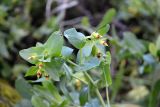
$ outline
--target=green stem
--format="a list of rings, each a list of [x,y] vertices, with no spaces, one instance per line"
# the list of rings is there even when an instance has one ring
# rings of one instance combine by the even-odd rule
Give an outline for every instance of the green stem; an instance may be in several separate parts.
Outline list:
[[[94,87],[96,87],[96,86],[93,80],[90,75],[86,72],[83,72],[84,74],[89,80]]]
[[[112,107],[110,106],[109,95],[108,90],[108,86],[106,86],[106,91],[107,103],[108,106],[106,107]]]
[[[80,49],[80,64],[82,64],[82,49]]]
[[[97,87],[96,90],[95,90],[98,97],[103,107],[106,107],[105,103]]]
[[[102,107],[106,107],[105,103],[97,87],[96,86],[96,85],[90,75],[86,72],[84,72],[85,75],[95,87],[95,90],[96,94],[100,101],[102,105]]]
[[[72,61],[68,59],[67,62],[73,65],[78,67],[80,65],[78,65]]]
[[[95,83],[91,77],[87,72],[83,72],[84,74],[89,80],[95,88],[95,93],[96,91],[97,96],[99,99],[102,105],[102,107],[106,107],[105,103],[97,87]],[[68,60],[66,61],[75,66],[80,66],[70,60]],[[82,80],[78,78],[73,75],[72,74],[73,77],[78,79],[82,81],[83,83],[84,81],[83,82]]]
[[[79,78],[74,75],[71,75],[72,77],[79,80],[85,84],[89,84],[83,80]]]

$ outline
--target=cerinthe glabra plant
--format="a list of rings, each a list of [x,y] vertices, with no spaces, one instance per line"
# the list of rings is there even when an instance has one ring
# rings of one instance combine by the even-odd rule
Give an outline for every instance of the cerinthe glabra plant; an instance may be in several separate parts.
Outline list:
[[[27,61],[32,64],[33,64],[27,72],[25,76],[32,76],[37,75],[37,80],[31,82],[42,82],[42,85],[35,85],[33,89],[32,104],[36,107],[42,106],[49,107],[78,107],[82,106],[87,107],[91,107],[92,103],[95,107],[99,106],[106,107],[106,104],[101,95],[99,89],[106,87],[107,107],[110,107],[108,93],[108,88],[112,82],[110,74],[110,70],[111,56],[109,51],[106,52],[105,47],[109,45],[106,42],[107,37],[101,36],[98,32],[93,32],[90,36],[86,36],[79,32],[77,32],[75,28],[67,29],[63,34],[59,32],[53,32],[49,38],[44,44],[38,42],[35,47],[27,48],[29,49],[24,49],[20,51],[20,56]],[[78,51],[77,56],[73,53],[73,49],[67,46],[64,46],[64,37],[66,37],[70,44],[75,47]],[[79,92],[77,95],[79,100],[76,102],[76,96],[74,99],[72,91]],[[76,84],[79,88],[75,89],[73,84]],[[76,80],[75,83],[71,81]],[[98,98],[99,101],[94,99]],[[74,59],[74,55],[77,57]],[[66,84],[72,84],[71,85]],[[96,102],[101,102],[99,103]]]

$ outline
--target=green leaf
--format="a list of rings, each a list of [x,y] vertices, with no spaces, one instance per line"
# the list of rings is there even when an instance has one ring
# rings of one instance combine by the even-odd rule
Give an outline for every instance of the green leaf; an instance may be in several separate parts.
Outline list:
[[[68,99],[65,99],[62,103],[57,106],[60,107],[69,107],[68,103],[69,105],[69,103]],[[56,106],[51,106],[54,107]]]
[[[47,89],[52,95],[55,99],[56,100],[58,101],[56,102],[62,102],[62,98],[59,93],[57,89],[53,84],[51,81],[45,81],[41,84],[43,84],[43,87]]]
[[[26,49],[21,50],[19,53],[22,58],[27,61],[33,64],[36,64],[39,60],[39,59],[43,57],[44,47],[40,46],[42,47],[33,47]]]
[[[160,93],[160,80],[156,81],[156,82],[153,87],[152,90],[149,102],[149,107],[157,107],[157,104],[159,100],[158,101],[158,96]]]
[[[67,79],[69,79],[70,80],[72,72],[72,70],[65,62],[63,65],[63,69],[66,75]]]
[[[111,56],[110,52],[106,52],[106,62],[105,63],[110,65],[111,63]]]
[[[77,72],[72,75],[81,81],[86,84],[89,84],[86,78],[86,77],[83,72]]]
[[[160,49],[160,35],[159,35],[156,42],[156,46],[159,51]]]
[[[71,56],[71,55],[73,51],[73,49],[66,46],[63,46],[62,49],[62,53],[61,51],[62,56],[67,57]]]
[[[121,46],[125,49],[129,50],[130,53],[134,55],[137,54],[138,55],[142,55],[146,50],[146,49],[143,43],[139,40],[138,40],[134,34],[130,32],[124,32],[123,37],[124,35],[124,38],[121,44]]]
[[[107,85],[108,86],[112,84],[112,80],[110,72],[110,65],[106,64],[105,63],[103,70],[103,74],[105,77],[105,81]]]
[[[31,101],[34,107],[49,107],[49,103],[48,102],[44,102],[46,101],[44,100],[40,97],[36,95],[32,96],[32,97]]]
[[[114,16],[116,15],[116,10],[112,8],[112,9],[107,10],[105,14],[104,15],[103,19],[102,20],[98,26],[99,27],[103,26],[104,25],[108,24],[112,21]]]
[[[22,98],[30,99],[32,95],[31,88],[32,90],[32,86],[28,83],[27,84],[27,80],[26,82],[23,78],[18,78],[15,82],[15,86],[17,91],[24,97]]]
[[[67,78],[62,78],[60,83],[59,86],[60,84],[60,89],[65,96],[66,97],[68,97],[66,98],[72,101],[72,97],[70,95],[68,90],[67,89],[67,85],[66,87],[68,80],[67,82]]]
[[[92,99],[92,100],[87,103],[86,103],[84,107],[101,107],[98,100],[96,99]]]
[[[32,107],[32,105],[30,99],[22,99],[21,101],[17,103],[14,107]]]
[[[43,46],[43,44],[39,42],[37,42],[36,45],[36,47]]]
[[[40,85],[38,85],[34,86],[33,91],[35,96],[36,95],[41,99],[43,99],[43,101],[41,102],[45,103],[50,107],[63,107],[63,105],[65,105],[69,102],[65,102],[67,101],[65,97],[61,98],[63,97],[59,94],[59,91],[53,83],[52,81],[48,80],[42,82],[42,86]]]
[[[4,60],[2,60],[1,64],[3,68],[1,71],[2,76],[6,78],[12,76],[12,70],[11,66],[7,63],[4,63]],[[0,58],[0,60],[1,60],[1,59]]]
[[[106,24],[108,24],[111,23],[116,14],[116,10],[112,8],[113,9],[109,9],[105,14],[102,20],[98,26],[97,25],[97,29],[99,29],[98,33],[101,35],[104,35],[107,31],[108,28],[109,30],[109,26]],[[106,26],[107,25],[107,28],[102,26]],[[102,28],[102,29],[101,30],[101,28]]]
[[[32,80],[28,82],[35,83],[39,83],[47,80],[46,79],[45,77],[42,77],[36,80]]]
[[[92,49],[92,52],[91,52],[93,56],[96,56],[98,52],[98,48],[94,45]]]
[[[144,62],[148,64],[152,64],[156,62],[156,61],[152,55],[150,54],[144,54],[143,57]]]
[[[43,57],[38,60],[41,62],[51,62],[51,57],[46,57],[44,54]]]
[[[65,31],[64,30],[64,35],[73,46],[79,49],[83,47],[84,46],[86,41],[85,42],[85,37],[82,33],[78,32],[77,32],[75,28],[70,28],[72,29],[69,29]]]
[[[99,43],[101,41],[96,41],[95,47],[97,48],[97,52],[101,52],[102,54],[106,54],[106,46],[104,46]]]
[[[97,31],[100,35],[104,35],[109,31],[110,27],[110,25],[108,23],[107,25],[101,28],[100,27],[98,31]]]
[[[69,93],[71,97],[73,103],[75,104],[79,104],[79,93],[75,91],[73,91]],[[76,106],[75,105],[75,107],[76,107]]]
[[[38,67],[36,66],[32,66],[32,68],[31,66],[27,72],[26,72],[25,76],[32,76],[36,74],[38,69]]]
[[[82,49],[82,53],[83,57],[87,57],[90,56],[91,52],[92,52],[92,48],[94,44],[92,41],[88,41],[84,46]]]
[[[155,56],[157,55],[157,50],[158,52],[156,45],[154,43],[150,43],[149,46],[149,50],[152,55]]]
[[[48,104],[55,103],[57,105],[59,103],[54,97],[52,94],[46,87],[38,85],[35,85],[33,88],[34,95],[36,95],[40,97],[38,98],[42,98],[44,102],[48,102]]]
[[[57,59],[53,59],[51,62],[47,63],[46,62],[44,68],[45,70],[54,81],[59,81],[60,71],[61,71],[63,62],[61,60]]]
[[[81,24],[86,27],[89,27],[90,25],[89,18],[87,17],[83,17],[81,21]]]
[[[115,77],[114,82],[113,80],[114,84],[112,86],[112,101],[114,101],[119,90],[122,86],[123,82],[122,83],[123,79],[125,70],[125,66],[126,62],[125,60],[122,60],[119,65],[119,69],[116,76]]]
[[[118,102],[117,104],[113,104],[113,106],[111,107],[143,107],[138,104],[133,104],[127,103],[129,104],[125,103],[124,104],[122,103],[119,104]]]
[[[83,88],[80,92],[80,96],[79,97],[80,103],[82,106],[85,105],[86,102],[88,102],[89,92],[88,87],[83,87]]]
[[[98,58],[94,57],[91,57],[88,59],[82,64],[76,67],[75,68],[76,71],[86,71],[96,67],[99,66],[100,62]]]
[[[1,37],[0,40],[1,45],[0,46],[0,55],[1,55],[6,58],[9,58],[9,52],[8,52],[6,44],[4,39]]]
[[[78,63],[79,63],[85,60],[85,58],[91,55],[92,49],[94,45],[94,42],[90,41],[88,41],[84,46],[83,48],[79,50],[77,55],[77,59],[76,59]]]
[[[60,56],[61,54],[61,52],[63,44],[63,38],[60,33],[61,32],[53,32],[46,42],[45,45],[46,50],[44,51],[47,53],[51,56]]]
[[[111,58],[110,52],[107,52],[106,55],[106,61],[103,63],[101,69],[102,67],[102,75],[104,78],[106,85],[108,86],[112,84],[112,80],[110,72],[110,68]]]

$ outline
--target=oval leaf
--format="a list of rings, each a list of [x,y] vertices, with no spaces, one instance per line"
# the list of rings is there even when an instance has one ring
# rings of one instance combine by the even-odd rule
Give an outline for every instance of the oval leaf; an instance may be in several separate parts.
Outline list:
[[[66,30],[64,33],[64,35],[73,46],[79,49],[83,47],[85,43],[85,36],[81,33],[77,32],[75,28],[73,28]]]
[[[60,56],[63,44],[63,38],[60,33],[61,32],[53,32],[49,38],[46,42],[45,44],[46,52],[51,56]]]

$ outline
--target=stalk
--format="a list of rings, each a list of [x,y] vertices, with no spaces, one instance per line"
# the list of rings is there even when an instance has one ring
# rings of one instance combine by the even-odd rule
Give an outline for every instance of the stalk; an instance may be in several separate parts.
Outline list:
[[[106,91],[107,103],[108,106],[106,107],[112,107],[110,105],[109,96],[108,89],[108,85],[106,88]]]
[[[102,107],[106,107],[105,103],[96,85],[94,82],[94,81],[91,77],[87,72],[83,72],[86,77],[88,78],[91,83],[95,88],[95,91],[97,96],[101,103]],[[78,65],[70,60],[68,60],[66,61],[75,66],[79,66]],[[82,79],[76,78],[78,79],[82,81],[83,82],[85,82],[81,80]],[[76,77],[72,75],[75,79]],[[108,93],[108,92],[107,91],[107,93]],[[109,98],[108,97],[108,99],[109,99]],[[110,106],[109,105],[109,107],[110,107]]]
[[[99,99],[101,103],[102,107],[106,107],[105,103],[100,93],[93,80],[90,75],[86,72],[84,72],[85,75],[95,87],[95,91],[97,96]]]

